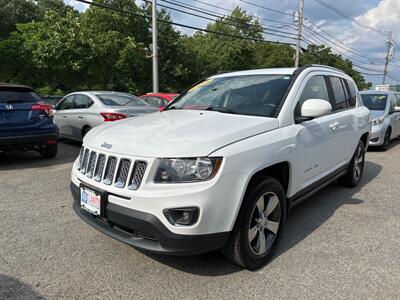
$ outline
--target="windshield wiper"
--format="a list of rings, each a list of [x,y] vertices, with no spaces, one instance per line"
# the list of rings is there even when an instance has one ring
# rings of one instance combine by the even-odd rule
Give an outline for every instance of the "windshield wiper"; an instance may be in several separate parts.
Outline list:
[[[213,111],[217,111],[217,112],[233,114],[238,114],[238,113],[228,108],[224,107],[211,107],[211,106],[206,108],[203,110]]]

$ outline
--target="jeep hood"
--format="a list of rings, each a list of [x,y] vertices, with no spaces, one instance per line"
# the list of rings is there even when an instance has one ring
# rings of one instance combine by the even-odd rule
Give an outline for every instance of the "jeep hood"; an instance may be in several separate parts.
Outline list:
[[[145,115],[104,124],[91,130],[84,138],[84,144],[88,146],[102,151],[142,157],[189,157],[206,156],[217,149],[246,138],[255,135],[278,128],[278,120],[273,118],[230,114],[212,111],[188,110],[169,110],[162,112],[157,112]]]

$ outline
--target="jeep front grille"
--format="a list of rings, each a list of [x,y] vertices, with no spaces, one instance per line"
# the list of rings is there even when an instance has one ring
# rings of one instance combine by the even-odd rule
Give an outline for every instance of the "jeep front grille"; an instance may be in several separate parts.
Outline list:
[[[142,160],[136,160],[125,157],[119,157],[112,155],[109,156],[105,153],[99,153],[96,151],[92,151],[86,147],[82,146],[79,157],[77,167],[80,172],[95,181],[108,185],[113,185],[119,188],[128,188],[131,190],[137,190],[140,186],[144,177],[147,166],[147,162]]]

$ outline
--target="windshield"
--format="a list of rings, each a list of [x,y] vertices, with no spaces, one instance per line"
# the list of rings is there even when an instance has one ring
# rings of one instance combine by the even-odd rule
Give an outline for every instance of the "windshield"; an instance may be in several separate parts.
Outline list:
[[[272,117],[281,103],[284,94],[288,87],[291,77],[290,75],[246,75],[244,76],[237,76],[210,78],[201,82],[193,87],[169,106],[167,109],[187,109],[210,110],[228,113],[259,116]]]
[[[387,99],[387,95],[383,94],[361,94],[362,99],[363,103],[369,110],[373,110],[384,111],[386,107]]]
[[[35,103],[40,102],[41,99],[34,92],[26,91],[15,91],[0,90],[0,103]]]
[[[135,96],[128,94],[97,94],[96,96],[100,99],[103,104],[107,106],[148,106],[148,104],[139,98]]]

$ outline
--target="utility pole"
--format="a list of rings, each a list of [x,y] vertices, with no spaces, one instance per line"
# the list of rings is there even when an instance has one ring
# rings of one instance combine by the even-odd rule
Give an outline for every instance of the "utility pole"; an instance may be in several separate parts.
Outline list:
[[[391,54],[393,44],[392,39],[392,31],[391,31],[387,33],[387,38],[386,42],[387,48],[387,52],[386,56],[385,63],[384,71],[382,84],[385,84],[386,78],[388,72],[387,72],[389,61]]]
[[[158,55],[157,34],[157,5],[156,0],[152,0],[152,65],[153,87],[153,93],[157,93],[159,90],[158,69]]]
[[[299,65],[300,52],[301,44],[302,31],[303,21],[304,1],[305,0],[300,0],[299,6],[299,10],[297,13],[298,18],[297,23],[298,23],[297,32],[297,41],[296,48],[295,65],[296,69]]]

